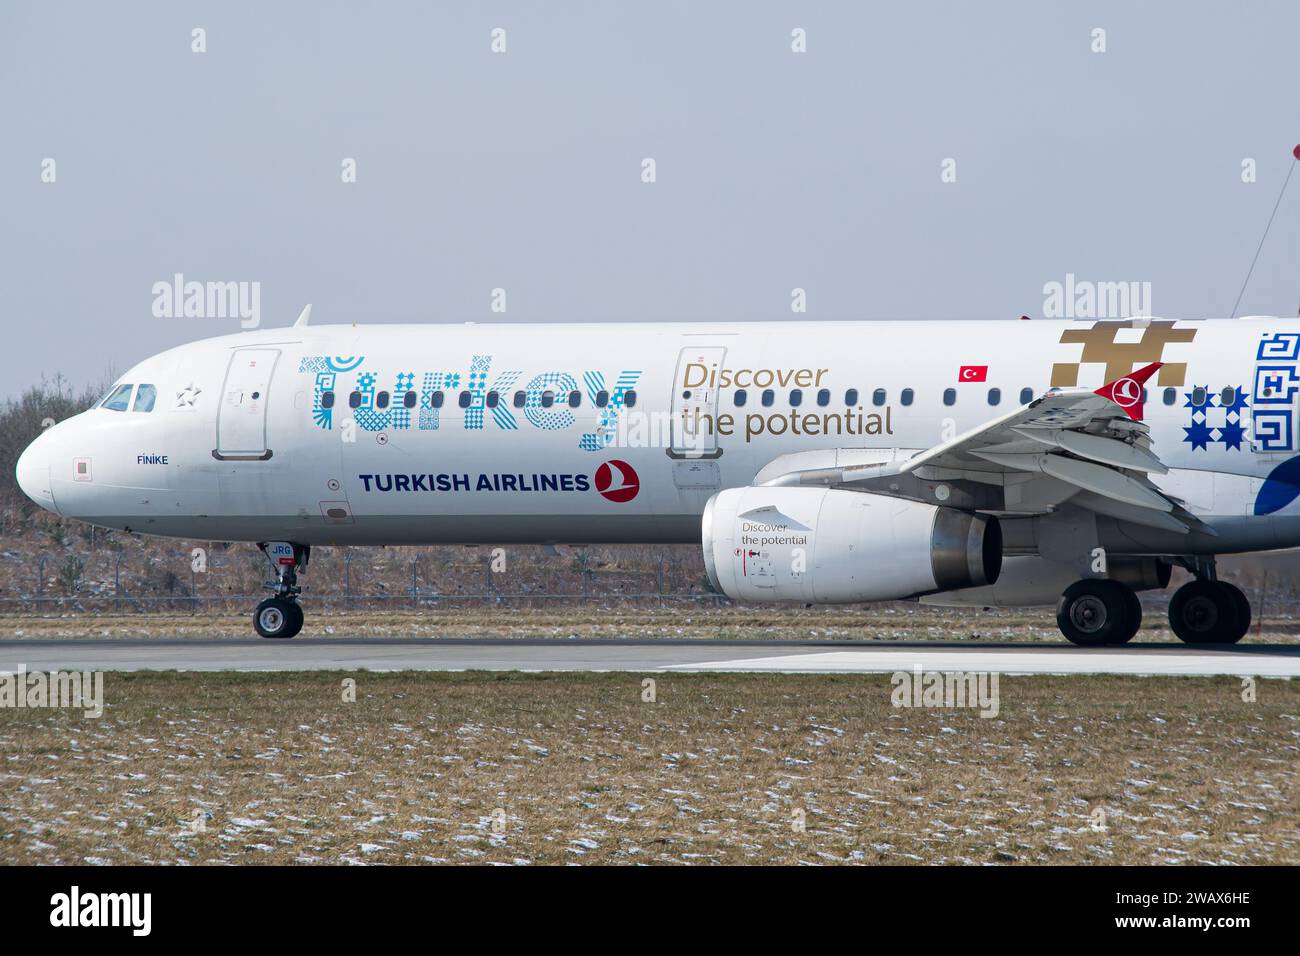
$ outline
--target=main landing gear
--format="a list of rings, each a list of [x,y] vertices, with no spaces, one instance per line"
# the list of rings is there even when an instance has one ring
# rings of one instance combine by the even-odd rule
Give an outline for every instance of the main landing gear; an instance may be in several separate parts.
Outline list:
[[[1180,639],[1189,644],[1233,644],[1245,637],[1251,622],[1251,607],[1243,591],[1230,583],[1202,578],[1187,583],[1177,590],[1170,601],[1169,616],[1171,627]]]
[[[1212,559],[1183,564],[1196,575],[1196,579],[1185,584],[1173,594],[1168,611],[1171,628],[1182,641],[1191,644],[1235,644],[1245,636],[1251,623],[1251,607],[1245,594],[1236,586],[1216,579]],[[1064,636],[1075,645],[1086,646],[1121,645],[1132,639],[1140,626],[1142,613],[1140,602],[1131,588],[1117,581],[1105,579],[1084,579],[1070,586],[1062,595],[1057,605],[1057,622]]]
[[[1057,603],[1057,623],[1066,638],[1076,645],[1087,646],[1119,645],[1127,642],[1134,637],[1141,624],[1142,612],[1140,601],[1131,589],[1117,581],[1102,579],[1086,579],[1069,586]]]
[[[275,592],[275,596],[261,602],[254,613],[253,620],[255,630],[262,638],[285,639],[294,637],[303,627],[304,613],[296,598],[301,590],[297,584],[297,573],[306,570],[310,556],[310,546],[285,542],[258,543],[258,547],[271,563],[277,579],[266,584],[266,588]]]

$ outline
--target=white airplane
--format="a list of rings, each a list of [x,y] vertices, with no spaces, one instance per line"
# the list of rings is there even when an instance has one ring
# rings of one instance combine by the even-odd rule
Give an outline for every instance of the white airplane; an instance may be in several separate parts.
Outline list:
[[[1169,603],[1172,628],[1184,641],[1234,643],[1248,631],[1251,607],[1239,589],[1216,579],[1215,555],[1300,546],[1300,322],[1270,317],[1230,321],[774,322],[732,324],[309,326],[309,308],[293,327],[245,332],[170,349],[131,368],[96,407],[47,429],[19,458],[16,477],[28,497],[63,516],[132,532],[188,538],[257,542],[277,573],[253,620],[262,637],[292,637],[303,625],[298,582],[314,545],[700,542],[712,586],[735,600],[834,603],[903,599],[966,606],[1056,606],[1059,628],[1077,645],[1119,644],[1134,637],[1142,612],[1134,591],[1166,587],[1174,564],[1194,574]]]

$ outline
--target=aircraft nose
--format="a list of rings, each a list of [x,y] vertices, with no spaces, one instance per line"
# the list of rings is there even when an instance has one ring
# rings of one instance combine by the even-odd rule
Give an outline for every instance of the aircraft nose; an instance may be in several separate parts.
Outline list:
[[[57,514],[58,512],[51,489],[49,446],[46,435],[41,435],[24,450],[17,461],[15,472],[17,482],[22,491],[31,499],[43,508]]]

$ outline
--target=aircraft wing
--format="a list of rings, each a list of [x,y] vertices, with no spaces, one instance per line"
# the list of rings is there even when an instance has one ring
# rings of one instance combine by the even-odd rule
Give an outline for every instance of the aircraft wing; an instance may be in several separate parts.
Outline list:
[[[1208,531],[1208,527],[1187,511],[1182,502],[1161,492],[1148,477],[1169,471],[1153,451],[1148,428],[1142,423],[1144,384],[1162,364],[1155,362],[1098,389],[1054,389],[1033,401],[940,444],[905,458],[888,461],[861,461],[775,474],[766,468],[757,479],[760,484],[831,484],[868,491],[898,494],[908,476],[924,481],[964,481],[1003,487],[1001,503],[980,505],[976,495],[976,510],[1031,514],[1050,510],[1050,499],[1042,496],[1044,486],[1051,484],[1085,508],[1145,525],[1183,532],[1193,529]]]

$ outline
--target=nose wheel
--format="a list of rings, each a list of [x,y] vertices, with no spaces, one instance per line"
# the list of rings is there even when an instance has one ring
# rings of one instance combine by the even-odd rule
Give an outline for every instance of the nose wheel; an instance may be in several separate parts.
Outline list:
[[[284,598],[274,597],[265,600],[260,603],[254,614],[254,628],[261,637],[271,639],[285,639],[294,637],[302,628],[304,621],[304,612],[296,600]]]
[[[310,546],[285,542],[258,543],[259,548],[271,564],[276,575],[275,580],[268,582],[264,587],[275,592],[275,596],[263,600],[253,614],[254,629],[261,637],[271,639],[289,639],[299,633],[304,623],[304,612],[297,599],[301,589],[297,583],[298,572],[306,570],[310,555]]]

